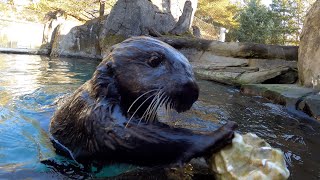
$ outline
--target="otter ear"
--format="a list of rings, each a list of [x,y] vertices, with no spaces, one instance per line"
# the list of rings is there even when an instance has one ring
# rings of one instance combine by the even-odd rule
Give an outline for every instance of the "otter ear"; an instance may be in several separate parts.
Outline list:
[[[113,71],[114,65],[112,61],[108,61],[110,62],[103,63],[103,62],[99,64],[94,74],[95,75],[96,73],[109,74],[109,75],[113,74]]]
[[[114,66],[113,62],[110,61],[106,63],[102,62],[97,68],[93,75],[92,79],[90,80],[91,90],[90,92],[93,97],[97,99],[104,98],[113,99],[113,100],[121,98],[120,97],[120,96],[117,89],[117,84],[115,79],[114,78],[114,71],[113,73]]]

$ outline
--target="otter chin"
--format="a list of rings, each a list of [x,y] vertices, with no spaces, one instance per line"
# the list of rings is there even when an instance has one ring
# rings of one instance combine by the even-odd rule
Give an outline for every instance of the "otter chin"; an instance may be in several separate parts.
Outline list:
[[[147,166],[184,163],[196,157],[211,155],[231,142],[236,124],[231,122],[210,133],[197,133],[188,129],[171,127],[157,120],[157,111],[159,107],[164,107],[168,110],[173,109],[179,112],[187,111],[198,98],[199,94],[199,89],[193,74],[192,68],[188,61],[182,54],[166,43],[149,37],[133,37],[113,46],[110,53],[98,66],[91,79],[80,87],[61,105],[57,109],[50,122],[50,132],[56,146],[68,151],[71,156],[79,161],[102,161],[108,163],[128,163]]]

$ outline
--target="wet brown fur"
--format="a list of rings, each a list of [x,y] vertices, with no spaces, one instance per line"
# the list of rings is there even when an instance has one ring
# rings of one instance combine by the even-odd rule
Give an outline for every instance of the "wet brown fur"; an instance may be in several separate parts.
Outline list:
[[[191,130],[171,127],[157,121],[150,123],[143,122],[139,123],[139,119],[146,108],[142,108],[132,120],[127,127],[125,127],[133,112],[127,113],[128,108],[137,97],[147,91],[156,88],[162,88],[166,93],[176,104],[173,108],[179,111],[186,111],[197,100],[199,91],[194,79],[191,67],[183,55],[168,45],[155,39],[144,37],[136,37],[125,41],[114,48],[109,56],[102,61],[94,73],[92,78],[84,84],[61,106],[57,110],[51,120],[50,129],[53,138],[68,149],[77,160],[99,160],[109,162],[123,162],[142,165],[156,165],[187,162],[192,158],[207,155],[220,149],[231,141],[235,124],[230,122],[216,131],[208,134],[193,133]],[[149,61],[155,58],[163,58],[164,62],[155,68],[148,65]]]

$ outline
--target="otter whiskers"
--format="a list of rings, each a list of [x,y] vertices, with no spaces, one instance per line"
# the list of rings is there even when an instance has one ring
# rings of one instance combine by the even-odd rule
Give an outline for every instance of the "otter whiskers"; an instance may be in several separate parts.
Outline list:
[[[172,107],[171,102],[172,104],[172,100],[169,98],[165,104],[166,117],[167,119],[171,119],[171,115]]]
[[[149,111],[146,111],[147,116],[143,116],[146,117],[146,122],[150,121],[154,121],[156,118],[157,112],[160,107],[164,107],[167,106],[168,103],[172,101],[171,100],[169,96],[168,96],[164,93],[161,94],[160,93],[158,97],[157,98],[156,96],[157,100],[153,102],[153,104],[149,107],[151,108],[147,110]],[[141,119],[140,120],[141,122]]]
[[[158,109],[162,103],[162,102],[165,97],[165,93],[163,92],[159,98],[158,98],[156,102],[152,108],[151,113],[149,117],[149,118],[146,119],[146,122],[155,120],[156,116],[156,113]]]
[[[151,98],[157,94],[155,93],[151,95],[143,101],[133,114],[132,114],[125,127],[126,128],[130,122],[131,120],[137,112],[142,106],[145,103]],[[130,112],[131,109],[136,102],[144,96],[150,93],[155,91],[159,91],[159,89],[155,89],[148,91],[144,93],[137,98],[135,100],[130,106],[127,111],[127,113]]]
[[[154,121],[157,117],[157,112],[160,107],[164,107],[165,112],[167,117],[169,118],[170,117],[170,113],[173,107],[174,106],[171,98],[161,89],[154,89],[149,91],[148,91],[139,96],[129,107],[127,112],[129,112],[138,101],[140,99],[148,94],[153,93],[142,102],[133,113],[130,117],[125,127],[127,127],[130,122],[134,117],[138,111],[146,102],[152,98],[151,102],[146,109],[140,118],[138,125],[143,120],[147,121],[146,122],[146,123]]]
[[[127,111],[127,113],[128,113],[136,102],[141,98],[147,94],[151,92],[158,91],[160,90],[158,89],[155,89],[148,91],[144,93],[137,98],[136,99],[130,106]]]
[[[153,108],[154,104],[155,104],[163,92],[160,90],[159,91],[155,97],[154,97],[152,101],[149,105],[147,109],[146,109],[144,113],[140,119],[139,123],[140,123],[142,119],[146,118],[146,119],[150,118],[150,115],[153,111],[152,112]]]
[[[154,114],[154,115],[151,120],[155,120],[156,116],[156,113],[161,106],[162,108],[169,99],[170,99],[169,96],[164,96],[162,101],[161,99],[161,101],[158,105],[156,109],[155,107]]]

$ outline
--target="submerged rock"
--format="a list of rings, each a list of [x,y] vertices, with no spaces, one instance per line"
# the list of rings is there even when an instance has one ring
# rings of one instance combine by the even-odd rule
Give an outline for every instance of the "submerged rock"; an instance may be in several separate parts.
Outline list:
[[[294,107],[305,97],[312,94],[318,92],[310,88],[306,88],[295,85],[285,84],[248,84],[246,85],[242,85],[241,88],[242,93],[250,95],[261,96],[262,96],[278,104],[284,105],[288,107]]]
[[[320,121],[320,93],[318,93],[306,97],[299,105],[299,109],[303,111],[309,115]]]
[[[250,95],[258,96],[262,96],[270,100],[275,103],[299,110],[304,112],[315,119],[320,120],[320,95],[319,91],[311,88],[307,88],[295,85],[296,84],[248,84],[246,85],[242,85],[241,88],[242,93]]]
[[[242,136],[242,135],[235,133],[235,136],[231,144],[219,152],[213,155],[209,161],[209,165],[216,174],[216,179],[224,179],[228,180],[233,179],[268,179],[272,180],[276,179],[279,180],[288,178],[290,174],[288,168],[287,170],[283,152],[281,150],[273,148],[265,141],[254,134],[249,133]]]

